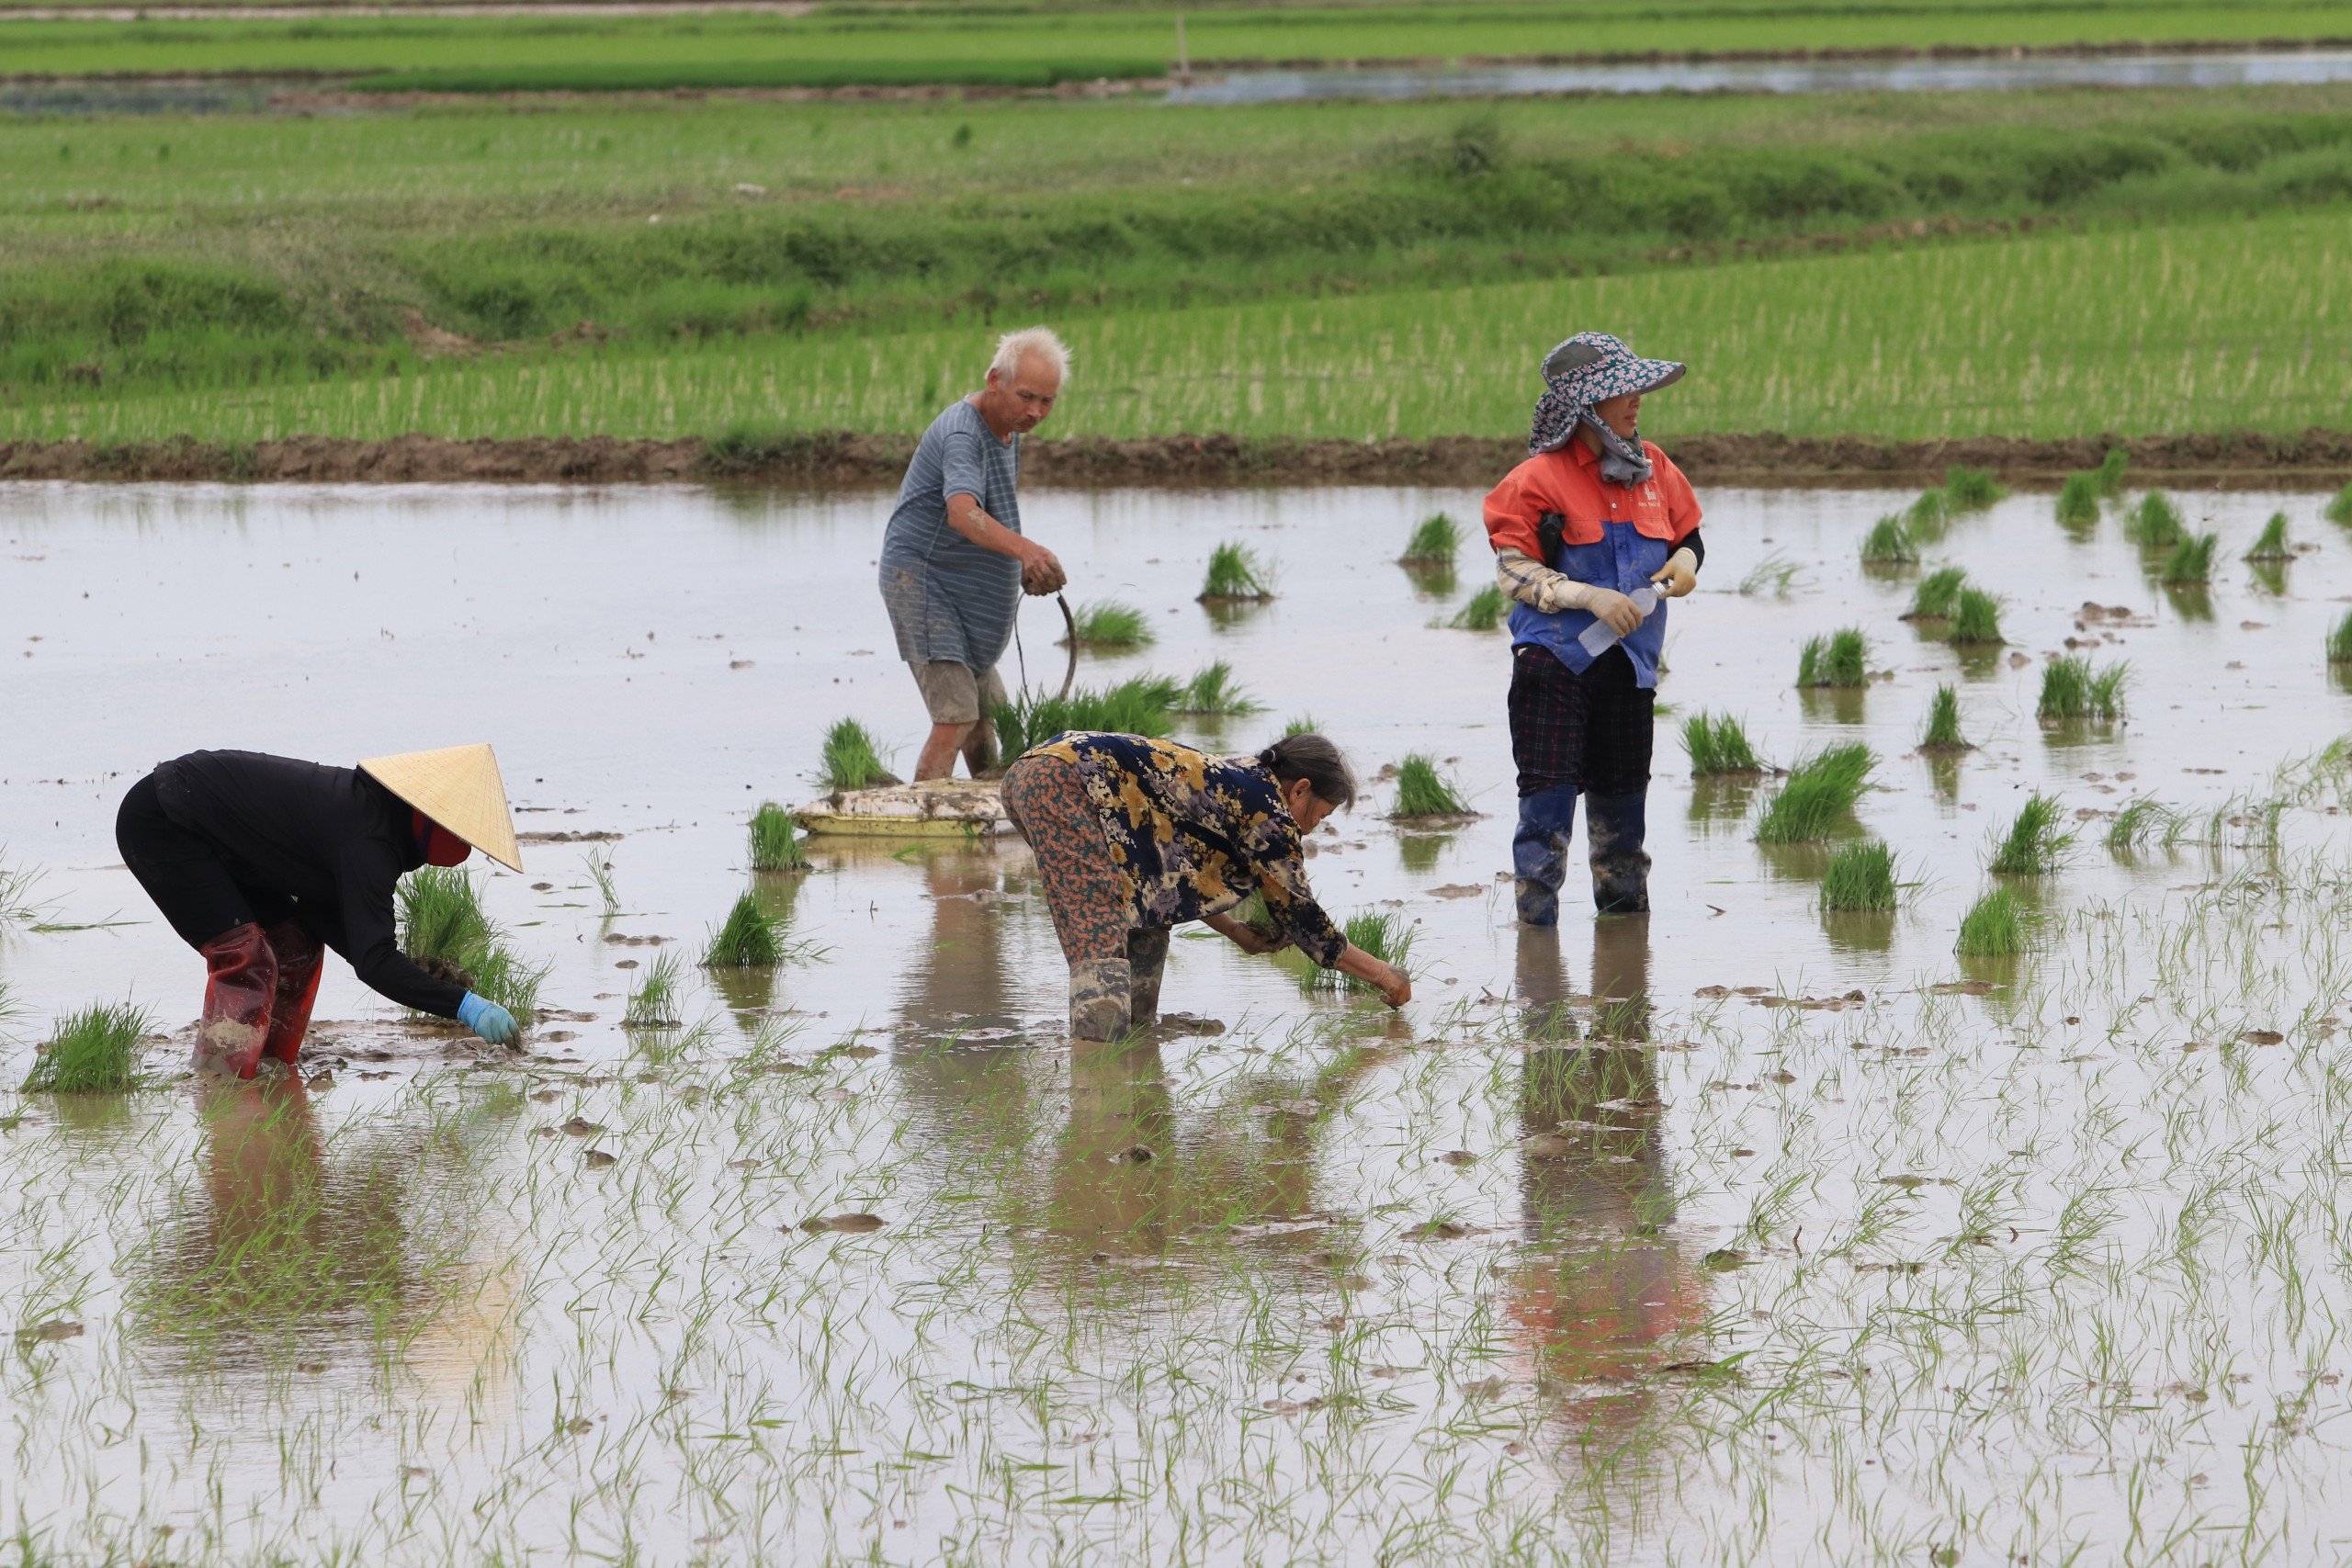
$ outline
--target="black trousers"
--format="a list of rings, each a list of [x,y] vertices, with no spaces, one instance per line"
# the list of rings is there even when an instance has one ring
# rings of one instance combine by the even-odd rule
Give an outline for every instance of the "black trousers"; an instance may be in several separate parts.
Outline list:
[[[250,922],[268,927],[293,915],[293,899],[240,885],[217,850],[206,839],[171,820],[163,809],[155,779],[152,773],[130,787],[118,813],[117,841],[125,863],[178,935],[192,947],[200,948],[234,927]]]
[[[1539,646],[1516,647],[1507,709],[1521,798],[1565,786],[1602,797],[1642,792],[1649,783],[1653,757],[1655,691],[1639,687],[1631,660],[1621,647],[1611,646],[1581,674],[1571,672],[1554,654]]]

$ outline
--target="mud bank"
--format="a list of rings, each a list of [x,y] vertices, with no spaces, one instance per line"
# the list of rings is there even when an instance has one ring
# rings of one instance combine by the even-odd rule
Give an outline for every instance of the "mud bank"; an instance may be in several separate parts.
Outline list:
[[[29,480],[576,483],[741,482],[811,490],[896,485],[912,449],[912,436],[826,432],[752,444],[588,438],[449,439],[413,434],[385,442],[306,436],[246,445],[186,441],[107,446],[81,443],[0,443],[0,479]],[[1989,437],[1922,443],[1752,434],[1670,435],[1662,444],[1696,479],[1717,483],[1926,483],[1955,463],[1989,469],[2013,484],[2052,484],[2119,446],[2129,452],[2134,474],[2238,488],[2253,484],[2331,486],[2352,475],[2352,432],[2313,428],[2296,434],[2217,434],[2032,441]],[[1332,484],[1487,484],[1524,455],[1518,439],[1458,436],[1364,443],[1209,436],[1031,441],[1023,453],[1026,481],[1069,488]]]

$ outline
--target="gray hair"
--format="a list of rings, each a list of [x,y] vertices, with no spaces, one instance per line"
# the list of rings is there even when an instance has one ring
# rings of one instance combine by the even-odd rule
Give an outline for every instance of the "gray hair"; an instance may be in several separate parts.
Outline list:
[[[1044,361],[1058,378],[1067,377],[1070,354],[1066,344],[1049,327],[1036,326],[1010,332],[999,338],[989,369],[1007,381],[1018,373],[1022,360],[1033,355]]]
[[[1335,808],[1351,808],[1359,791],[1351,767],[1335,744],[1317,733],[1302,732],[1284,736],[1259,752],[1256,760],[1272,772],[1279,783],[1306,778],[1315,795]]]

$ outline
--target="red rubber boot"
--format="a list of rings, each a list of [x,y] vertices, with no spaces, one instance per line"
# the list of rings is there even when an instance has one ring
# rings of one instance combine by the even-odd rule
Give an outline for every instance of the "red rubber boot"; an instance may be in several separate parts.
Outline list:
[[[297,923],[290,920],[273,925],[265,934],[277,963],[277,982],[263,1055],[292,1067],[297,1064],[322,972],[323,947]]]
[[[198,1071],[231,1074],[243,1080],[254,1077],[263,1046],[269,1033],[270,1014],[278,982],[277,959],[259,925],[248,921],[218,935],[198,949],[210,969],[191,1063]]]

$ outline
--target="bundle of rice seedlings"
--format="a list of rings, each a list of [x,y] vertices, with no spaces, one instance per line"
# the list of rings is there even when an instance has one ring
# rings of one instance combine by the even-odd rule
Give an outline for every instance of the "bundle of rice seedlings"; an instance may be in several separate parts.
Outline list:
[[[49,1042],[40,1046],[31,1069],[21,1086],[21,1091],[71,1093],[126,1090],[137,1086],[134,1056],[139,1041],[153,1027],[148,1010],[125,1002],[95,1004],[59,1018]]]
[[[2352,523],[2352,484],[2347,484],[2336,493],[2324,506],[2323,514],[2330,521],[2339,523]]]
[[[1850,743],[1831,748],[1798,762],[1758,816],[1756,837],[1762,843],[1813,842],[1826,838],[1838,820],[1851,811],[1866,786],[1876,760],[1866,744]]]
[[[2100,488],[2098,475],[2088,472],[2077,472],[2067,476],[2057,497],[2055,507],[2056,521],[2069,526],[2082,526],[2096,524],[2099,516]]]
[[[1951,616],[1965,581],[1965,572],[1961,567],[1948,566],[1931,572],[1917,585],[1906,619],[1943,619]]]
[[[33,889],[42,876],[39,871],[11,869],[0,858],[0,929],[13,923],[31,924],[40,917],[45,906],[33,897]],[[5,857],[6,846],[0,844],[0,857]]]
[[[2091,474],[2101,496],[2113,497],[2121,492],[2128,466],[2128,455],[2122,448],[2109,448],[2105,452],[2098,468]]]
[[[1930,751],[1956,751],[1972,748],[1961,730],[1959,703],[1956,688],[1949,684],[1939,685],[1931,702],[1930,712],[1921,736],[1920,749]]]
[[[1397,819],[1465,815],[1468,809],[1453,783],[1442,774],[1431,756],[1418,752],[1407,755],[1398,764],[1395,804],[1391,815]]]
[[[1453,629],[1494,630],[1511,603],[1498,585],[1490,583],[1480,589],[1460,608],[1447,624]]]
[[[780,962],[784,953],[784,918],[765,912],[753,895],[747,891],[738,897],[721,925],[713,932],[702,962],[704,967],[725,968],[770,967]]]
[[[1828,635],[1810,637],[1802,649],[1796,684],[1801,687],[1860,688],[1867,683],[1867,641],[1858,628],[1844,628]]]
[[[2123,855],[2144,846],[2160,834],[2169,837],[2179,818],[2176,811],[2151,795],[2137,795],[2120,809],[2109,824],[2104,840],[2109,852]]]
[[[1681,737],[1694,777],[1760,773],[1764,768],[1737,718],[1726,714],[1714,714],[1702,710],[1683,720]]]
[[[792,816],[775,802],[763,802],[750,821],[751,866],[756,871],[770,872],[806,869],[809,863]]]
[[[527,1025],[536,1008],[536,998],[551,964],[532,965],[521,959],[483,910],[475,879],[462,869],[425,866],[406,875],[395,894],[401,949],[412,960],[429,968],[461,976],[469,989],[503,1006]]]
[[[2218,547],[2218,535],[2210,533],[2183,538],[2175,545],[2162,570],[2161,581],[2169,586],[2201,584],[2210,581],[2212,560]]]
[[[1351,944],[1403,971],[1418,931],[1402,916],[1389,912],[1372,912],[1351,917],[1343,925],[1344,935]],[[1315,964],[1302,976],[1302,987],[1309,992],[1343,990],[1368,993],[1374,990],[1367,982]]]
[[[996,705],[991,713],[1003,755],[1012,758],[1064,731],[1101,731],[1158,738],[1167,736],[1172,728],[1171,708],[1182,696],[1182,688],[1168,677],[1136,676],[1099,692],[1077,687],[1065,697],[1024,691],[1010,703]]]
[[[1320,733],[1318,723],[1311,715],[1300,715],[1287,721],[1283,731],[1283,736],[1286,738],[1293,735]]]
[[[1948,468],[1943,492],[1952,512],[1956,513],[1987,509],[2009,493],[2005,487],[1997,483],[1987,470],[1954,466]]]
[[[1947,494],[1942,490],[1931,490],[1921,494],[1905,512],[1905,520],[1914,530],[1932,534],[1945,525],[1954,510]]]
[[[2288,539],[2288,515],[2281,510],[2271,515],[2251,547],[2241,558],[2249,562],[2284,561],[2291,559],[2293,554]]]
[[[2347,612],[2330,634],[2327,644],[2327,660],[2332,666],[2352,664],[2352,612]]]
[[[1156,639],[1142,610],[1108,601],[1095,601],[1079,606],[1073,614],[1077,645],[1083,649],[1117,650],[1129,649],[1151,644]],[[1066,637],[1060,643],[1066,646],[1069,639]]]
[[[1450,567],[1454,562],[1461,540],[1461,528],[1448,514],[1442,512],[1424,519],[1415,529],[1403,554],[1398,558],[1399,564],[1420,567]]]
[[[1990,593],[1972,586],[1963,588],[1959,594],[1951,620],[1950,637],[1954,644],[1967,646],[1998,645],[2003,642],[1998,622],[1999,601]]]
[[[1963,917],[1954,951],[1964,956],[1984,957],[2013,956],[2025,951],[2024,904],[2013,890],[2004,887],[1987,891]]]
[[[1882,516],[1865,536],[1860,548],[1860,558],[1865,565],[1896,566],[1915,564],[1920,559],[1919,550],[1909,531],[1901,520],[1893,516]]]
[[[2044,720],[2092,719],[2115,720],[2123,716],[2122,689],[2128,675],[2128,664],[2120,663],[2095,671],[2086,659],[2068,655],[2046,665],[2037,707],[2038,716]]]
[[[678,990],[682,965],[674,951],[664,951],[657,954],[630,988],[625,1003],[623,1024],[628,1028],[675,1028],[679,1023]]]
[[[1232,601],[1266,601],[1275,597],[1270,586],[1270,576],[1254,553],[1238,542],[1225,542],[1214,547],[1198,599],[1205,602]]]
[[[2172,548],[2186,536],[2186,528],[2180,513],[2169,497],[2160,491],[2151,491],[2144,495],[2125,516],[2124,531],[2127,537],[2147,551]]]
[[[1996,834],[1988,870],[1998,875],[2047,875],[2060,869],[2074,836],[2060,829],[2061,809],[2056,801],[2037,792],[2030,795],[2005,833]]]
[[[584,860],[585,867],[599,895],[605,919],[610,919],[618,914],[620,908],[616,877],[610,854],[602,845],[590,850]]]
[[[883,763],[875,738],[854,718],[843,718],[833,724],[828,731],[821,750],[819,774],[820,785],[829,791],[854,791],[895,781]]]
[[[1184,683],[1173,706],[1173,712],[1204,716],[1244,716],[1263,711],[1234,681],[1232,669],[1227,662],[1219,659],[1199,671]]]
[[[1832,856],[1824,874],[1820,893],[1820,907],[1826,911],[1886,911],[1897,908],[1897,891],[1891,849],[1882,841],[1871,840],[1840,848]]]

